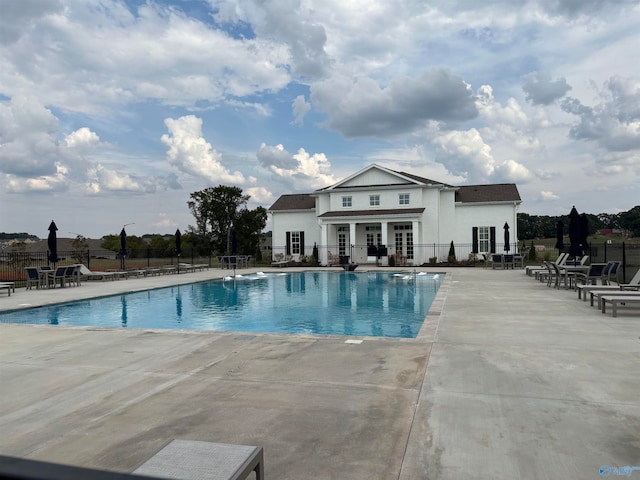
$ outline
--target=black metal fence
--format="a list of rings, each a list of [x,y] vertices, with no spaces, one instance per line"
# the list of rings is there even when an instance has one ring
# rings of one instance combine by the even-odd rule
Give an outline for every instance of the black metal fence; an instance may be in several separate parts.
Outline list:
[[[179,263],[206,264],[210,267],[214,266],[217,261],[215,257],[199,255],[195,249],[184,250],[181,256],[174,255],[158,256],[150,249],[130,250],[124,260],[124,269],[135,269],[174,265]],[[93,271],[114,271],[121,270],[123,265],[123,259],[113,251],[99,249],[101,250],[57,251],[59,260],[55,266],[63,266],[77,264],[83,264]],[[47,252],[18,252],[0,252],[0,281],[12,281],[20,283],[26,280],[26,274],[25,267],[37,267],[50,265]]]
[[[640,267],[640,244],[604,242],[600,244],[591,243],[589,252],[591,264],[610,261],[620,261],[622,266],[622,282],[630,280]],[[174,254],[160,256],[150,248],[132,251],[124,258],[124,269],[146,268],[181,263],[206,264],[210,267],[218,266],[217,257],[199,255],[195,249],[186,249],[180,257]],[[49,265],[46,252],[18,252],[0,252],[0,281],[9,281],[22,282],[26,279],[25,267]],[[84,250],[82,251],[64,251],[58,252],[60,266],[82,263],[94,271],[108,271],[121,270],[123,260],[115,252],[107,250]],[[408,264],[415,264],[412,259],[422,258],[427,260],[423,265],[449,262],[450,243],[448,244],[429,244],[413,245],[412,255],[408,255],[406,247],[403,254],[408,257]],[[558,250],[540,243],[534,246],[535,258],[530,258],[531,248],[524,244],[519,245],[514,244],[510,246],[510,253],[520,252],[526,254],[528,264],[555,259],[558,255]],[[367,245],[346,246],[341,249],[338,245],[331,245],[323,248],[333,255],[345,255],[354,260],[366,263],[367,255]],[[456,264],[474,266],[479,263],[478,257],[472,253],[473,245],[469,243],[454,244]],[[272,255],[285,254],[286,246],[273,246],[271,250],[263,252],[265,264],[269,263]],[[312,257],[313,245],[306,247],[299,257],[306,260]],[[388,251],[389,256],[396,252],[392,246]],[[252,266],[258,265],[254,257]]]
[[[622,266],[622,283],[630,280],[640,267],[640,244],[622,243],[609,243],[605,242],[600,244],[591,244],[589,251],[590,263],[598,263],[610,261],[620,261]],[[411,259],[428,259],[420,265],[450,263],[449,255],[451,244],[437,244],[413,244],[410,256],[405,245],[402,254],[406,256],[409,264],[416,264]],[[534,242],[535,259],[531,254],[531,241],[525,243],[511,244],[509,252],[514,253],[519,252],[525,255],[527,264],[537,263],[543,260],[555,260],[558,256],[558,250],[541,242]],[[349,256],[350,260],[355,262],[367,263],[370,258],[367,254],[368,247],[364,245],[348,245],[344,246],[331,245],[317,248],[322,259],[322,249],[326,250],[325,258],[332,256]],[[477,266],[480,262],[479,257],[473,253],[473,243],[454,243],[455,263],[459,265]],[[294,256],[305,261],[312,257],[313,245],[306,245],[304,251]],[[286,246],[272,246],[272,253],[274,257],[279,254],[283,256],[287,254]],[[504,244],[498,244],[496,253],[503,253]],[[388,254],[393,255],[396,251],[392,244],[388,249]]]

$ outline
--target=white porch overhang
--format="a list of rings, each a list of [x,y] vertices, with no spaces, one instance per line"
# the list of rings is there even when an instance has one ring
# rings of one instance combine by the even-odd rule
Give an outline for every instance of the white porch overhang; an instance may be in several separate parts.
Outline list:
[[[402,219],[418,219],[423,213],[426,208],[407,208],[403,209],[390,209],[368,210],[329,211],[318,216],[320,222],[326,224],[328,223],[333,224],[343,222],[348,222],[353,221],[360,222],[383,221],[381,220],[392,221]]]

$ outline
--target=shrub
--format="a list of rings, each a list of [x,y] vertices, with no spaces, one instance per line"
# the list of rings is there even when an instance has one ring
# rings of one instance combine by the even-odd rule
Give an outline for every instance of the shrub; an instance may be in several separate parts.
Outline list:
[[[452,240],[449,248],[448,261],[450,263],[456,263],[456,258],[454,242]]]

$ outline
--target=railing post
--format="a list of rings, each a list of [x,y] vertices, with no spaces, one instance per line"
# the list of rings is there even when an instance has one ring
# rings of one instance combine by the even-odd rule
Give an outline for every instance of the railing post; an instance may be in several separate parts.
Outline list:
[[[623,276],[623,280],[622,284],[626,282],[626,246],[624,240],[622,243],[622,264]]]

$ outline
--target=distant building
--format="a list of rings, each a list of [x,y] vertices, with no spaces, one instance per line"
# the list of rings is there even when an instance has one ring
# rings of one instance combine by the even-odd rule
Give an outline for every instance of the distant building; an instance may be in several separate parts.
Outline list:
[[[295,260],[304,255],[311,255],[314,243],[318,246],[320,263],[327,264],[331,256],[351,256],[350,261],[361,263],[375,262],[378,245],[386,248],[388,255],[399,254],[410,264],[419,265],[427,262],[434,252],[427,247],[435,244],[468,243],[475,252],[503,252],[504,244],[503,224],[507,223],[510,228],[510,245],[516,245],[518,236],[516,214],[521,199],[515,184],[499,184],[455,186],[373,164],[335,184],[308,194],[283,195],[270,207],[273,229],[273,255],[284,254]]]

